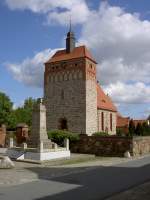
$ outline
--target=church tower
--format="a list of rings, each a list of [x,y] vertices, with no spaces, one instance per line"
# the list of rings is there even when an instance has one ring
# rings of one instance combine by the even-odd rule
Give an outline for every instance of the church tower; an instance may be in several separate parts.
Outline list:
[[[45,103],[47,111],[47,126],[48,130],[59,129],[65,129],[72,132],[81,134],[81,133],[85,134],[90,135],[97,131],[97,97],[96,74],[96,63],[92,56],[85,46],[75,47],[75,38],[74,34],[70,28],[69,32],[67,33],[66,44],[66,49],[57,51],[45,64],[44,85],[44,95]]]

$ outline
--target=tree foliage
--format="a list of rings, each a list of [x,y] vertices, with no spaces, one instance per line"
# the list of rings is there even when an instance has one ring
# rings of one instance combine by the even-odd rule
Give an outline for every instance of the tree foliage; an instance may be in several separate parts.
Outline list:
[[[48,138],[50,139],[54,142],[60,145],[61,146],[63,145],[65,137],[66,138],[67,138],[72,142],[74,142],[78,140],[79,139],[79,135],[68,131],[62,130],[50,130],[52,131],[48,131]]]
[[[24,105],[22,107],[18,107],[14,112],[15,112],[16,122],[17,123],[25,123],[29,126],[31,126],[32,120],[32,111],[34,106],[37,102],[38,101],[30,97],[24,101]]]
[[[12,116],[12,112],[13,104],[8,96],[4,93],[0,92],[0,124],[6,124],[8,126],[12,126],[13,121]]]
[[[143,134],[143,126],[139,123],[138,123],[135,129],[135,134],[138,136],[142,136]]]
[[[147,123],[146,122],[142,123],[138,123],[136,127],[133,120],[130,120],[129,125],[129,133],[132,137],[132,135],[141,136],[149,136],[150,134],[150,125]]]
[[[135,125],[133,120],[131,119],[129,123],[129,134],[132,135],[130,136],[135,135]]]
[[[11,129],[15,128],[18,123],[25,123],[30,126],[31,126],[32,118],[32,111],[33,107],[37,101],[37,100],[30,97],[26,99],[25,100],[23,106],[19,107],[15,109],[13,109],[13,104],[8,96],[4,93],[0,92],[0,124],[4,124],[8,127],[7,128]]]

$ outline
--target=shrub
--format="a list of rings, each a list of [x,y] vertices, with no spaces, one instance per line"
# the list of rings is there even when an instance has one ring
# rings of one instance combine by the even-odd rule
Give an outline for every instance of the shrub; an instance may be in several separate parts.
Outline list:
[[[127,133],[125,134],[124,130],[120,128],[117,128],[116,131],[116,135],[119,136],[127,136],[128,134]]]
[[[74,142],[78,140],[79,140],[79,136],[78,134],[67,131],[61,130],[51,130],[53,131],[48,131],[48,138],[51,139],[51,140],[59,145],[63,145],[65,137],[66,138],[68,138],[70,142]]]
[[[150,125],[146,124],[148,123],[143,123],[143,135],[146,136],[150,136]]]
[[[93,133],[93,136],[108,136],[110,135],[106,132],[97,132]]]

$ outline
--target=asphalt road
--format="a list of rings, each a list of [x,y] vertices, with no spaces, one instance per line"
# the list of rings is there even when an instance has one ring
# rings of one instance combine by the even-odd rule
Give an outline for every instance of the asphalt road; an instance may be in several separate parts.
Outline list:
[[[78,173],[74,173],[67,175],[53,178],[49,179],[45,176],[44,177],[38,168],[39,167],[30,169],[35,171],[38,175],[40,180],[38,181],[11,187],[0,187],[0,200],[99,200],[107,198],[116,193],[121,192],[150,180],[150,157],[146,157],[144,158],[117,165],[109,167],[100,167],[90,168],[84,172],[80,172],[80,168]]]

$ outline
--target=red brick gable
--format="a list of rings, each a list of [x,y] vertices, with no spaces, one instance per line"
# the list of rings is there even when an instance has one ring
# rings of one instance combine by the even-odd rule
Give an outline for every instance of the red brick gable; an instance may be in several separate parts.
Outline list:
[[[89,51],[86,47],[87,46],[81,46],[74,48],[74,49],[71,53],[67,53],[66,50],[60,50],[55,53],[46,63],[50,63],[59,61],[63,61],[77,58],[87,58],[91,60],[95,63],[96,63],[96,62],[93,57]]]
[[[100,109],[108,110],[110,111],[117,112],[117,108],[116,107],[113,103],[109,96],[105,95],[104,91],[102,89],[98,83],[97,85],[97,108]]]

